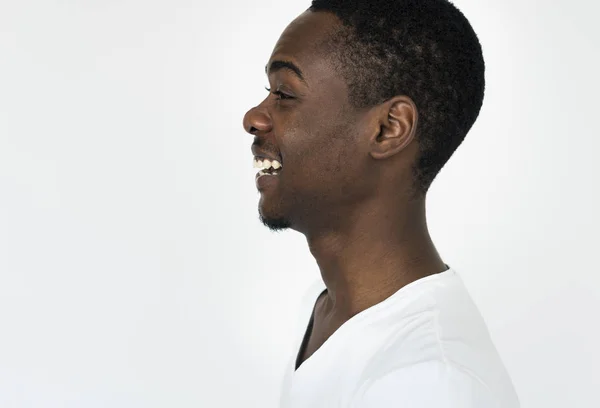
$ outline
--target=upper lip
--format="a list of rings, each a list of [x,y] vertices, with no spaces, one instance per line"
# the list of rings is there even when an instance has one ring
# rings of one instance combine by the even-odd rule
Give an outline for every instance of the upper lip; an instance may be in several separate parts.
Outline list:
[[[265,152],[254,146],[253,145],[251,149],[254,156],[254,157],[258,158],[267,159],[272,160],[270,161],[276,160],[281,164],[282,164],[282,160],[281,159],[278,155]]]

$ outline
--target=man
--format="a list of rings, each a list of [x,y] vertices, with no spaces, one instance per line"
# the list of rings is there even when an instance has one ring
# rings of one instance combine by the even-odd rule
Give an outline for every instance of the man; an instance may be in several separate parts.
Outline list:
[[[479,113],[484,94],[484,64],[480,44],[467,19],[447,0],[314,0],[310,8],[291,23],[278,40],[266,68],[270,87],[268,96],[244,116],[244,127],[254,138],[255,167],[260,167],[256,182],[260,193],[259,212],[262,223],[274,231],[293,229],[304,234],[318,264],[325,290],[311,299],[310,317],[299,349],[294,350],[295,365],[288,369],[282,396],[283,407],[442,408],[511,408],[519,406],[517,396],[479,313],[456,272],[444,263],[430,239],[426,222],[425,197],[434,178],[465,137]]]

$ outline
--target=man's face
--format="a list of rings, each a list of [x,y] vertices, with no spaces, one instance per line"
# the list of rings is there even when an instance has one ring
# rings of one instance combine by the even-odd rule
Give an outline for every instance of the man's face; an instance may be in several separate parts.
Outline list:
[[[301,231],[329,226],[349,216],[349,210],[373,188],[365,169],[369,156],[366,150],[366,139],[358,137],[364,129],[363,116],[349,103],[346,83],[333,65],[333,59],[327,55],[322,43],[340,23],[335,16],[327,13],[306,11],[288,26],[279,39],[267,64],[268,81],[271,92],[259,105],[249,110],[244,118],[244,129],[255,136],[253,147],[254,155],[277,159],[284,165],[276,176],[262,176],[258,181],[258,188],[261,194],[259,205],[260,220],[273,230],[292,228]]]

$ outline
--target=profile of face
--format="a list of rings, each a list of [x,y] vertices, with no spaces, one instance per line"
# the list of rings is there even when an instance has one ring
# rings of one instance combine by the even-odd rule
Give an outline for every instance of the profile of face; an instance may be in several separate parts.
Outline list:
[[[277,159],[283,165],[276,176],[266,175],[258,178],[257,187],[260,193],[259,216],[262,223],[273,231],[291,228],[302,232],[319,230],[340,224],[352,214],[358,203],[371,197],[377,185],[375,181],[376,169],[369,154],[369,137],[376,129],[366,110],[359,110],[350,105],[347,84],[337,71],[323,44],[340,23],[333,14],[307,11],[294,20],[284,31],[275,46],[267,65],[267,70],[270,92],[262,102],[248,111],[243,120],[244,129],[254,137],[252,148],[255,158]]]

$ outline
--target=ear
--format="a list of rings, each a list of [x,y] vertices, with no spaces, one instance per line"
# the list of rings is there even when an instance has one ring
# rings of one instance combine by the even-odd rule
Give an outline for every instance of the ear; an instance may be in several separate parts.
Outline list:
[[[410,97],[404,96],[397,96],[388,100],[379,106],[380,116],[377,122],[379,129],[374,134],[370,141],[370,153],[373,158],[378,159],[383,159],[392,156],[401,151],[412,142],[415,137],[418,119],[418,114],[416,106]]]

